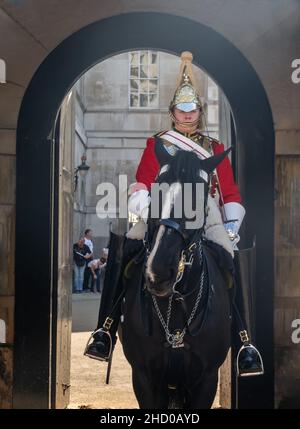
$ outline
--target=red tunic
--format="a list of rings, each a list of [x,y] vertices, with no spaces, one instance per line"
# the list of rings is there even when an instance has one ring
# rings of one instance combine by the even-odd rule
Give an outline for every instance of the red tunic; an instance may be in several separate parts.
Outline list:
[[[160,165],[155,154],[155,149],[156,139],[153,137],[147,139],[147,145],[142,155],[136,174],[136,178],[137,182],[142,183],[146,186],[149,191],[152,183],[154,183],[160,169]],[[231,202],[236,202],[241,203],[241,197],[238,186],[234,180],[233,173],[229,158],[227,157],[217,166],[217,172],[223,200],[224,204]],[[224,145],[213,140],[212,145],[213,151],[215,155],[222,153],[224,150]],[[222,206],[222,201],[219,202]]]

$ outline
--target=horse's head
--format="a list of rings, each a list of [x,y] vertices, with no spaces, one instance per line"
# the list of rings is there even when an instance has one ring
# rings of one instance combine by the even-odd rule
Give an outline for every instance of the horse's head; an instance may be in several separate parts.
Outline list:
[[[148,239],[151,245],[146,267],[146,284],[149,292],[158,297],[169,297],[173,292],[173,285],[180,274],[183,270],[185,257],[195,251],[204,227],[206,215],[206,203],[209,190],[210,174],[227,155],[230,149],[220,154],[201,161],[195,153],[181,150],[177,152],[175,156],[168,156],[165,164],[161,169],[155,184],[151,187],[151,204],[148,223]]]

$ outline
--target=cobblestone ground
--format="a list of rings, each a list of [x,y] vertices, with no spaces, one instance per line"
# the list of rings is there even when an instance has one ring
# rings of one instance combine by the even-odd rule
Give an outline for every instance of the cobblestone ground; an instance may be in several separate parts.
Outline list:
[[[118,340],[114,353],[110,381],[109,385],[105,384],[107,364],[83,356],[83,352],[90,333],[88,332],[72,333],[71,379],[71,392],[69,408],[115,409],[120,408],[139,408],[133,392],[131,378],[131,369],[123,354],[122,348]],[[217,396],[213,407],[218,406]]]

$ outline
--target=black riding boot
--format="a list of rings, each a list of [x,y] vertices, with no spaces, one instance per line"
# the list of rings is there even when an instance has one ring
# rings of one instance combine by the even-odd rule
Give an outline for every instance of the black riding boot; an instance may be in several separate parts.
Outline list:
[[[142,240],[134,240],[128,239],[124,236],[119,236],[111,232],[109,247],[109,251],[99,311],[98,322],[96,330],[92,333],[93,341],[90,345],[89,341],[84,353],[85,355],[98,360],[108,360],[112,352],[117,340],[117,331],[121,314],[121,304],[125,293],[122,279],[124,270],[129,261],[136,255],[143,245]]]
[[[238,376],[250,376],[261,375],[265,372],[261,355],[255,346],[251,345],[250,338],[254,340],[255,336],[254,313],[254,298],[255,268],[255,261],[256,255],[254,243],[252,248],[240,250],[235,252],[234,264],[235,266],[236,293],[234,305],[234,310],[235,320],[237,324],[240,338],[242,345],[237,355],[236,366]]]
[[[117,340],[117,336],[116,335],[119,323],[120,315],[116,314],[112,323],[110,322],[112,319],[108,317],[104,324],[101,328],[95,330],[92,335],[94,341],[90,344],[88,344],[84,353],[87,356],[97,360],[106,361],[110,358]]]
[[[92,334],[93,342],[87,345],[84,354],[92,358],[100,360],[108,360],[116,342],[116,333],[120,316],[118,313],[118,308],[114,308],[115,304],[122,292],[122,266],[124,249],[124,245],[126,238],[125,236],[119,236],[111,232],[110,235],[109,250],[100,304],[97,328]]]

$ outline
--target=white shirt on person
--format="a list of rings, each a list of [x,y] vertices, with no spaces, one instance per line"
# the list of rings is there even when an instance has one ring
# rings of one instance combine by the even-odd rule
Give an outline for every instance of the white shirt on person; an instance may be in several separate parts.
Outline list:
[[[85,238],[84,239],[85,243],[89,248],[91,252],[92,254],[93,252],[93,244],[92,240]]]
[[[92,261],[88,263],[88,267],[91,268],[93,266],[95,268],[99,268],[99,265],[100,259],[93,259]]]

